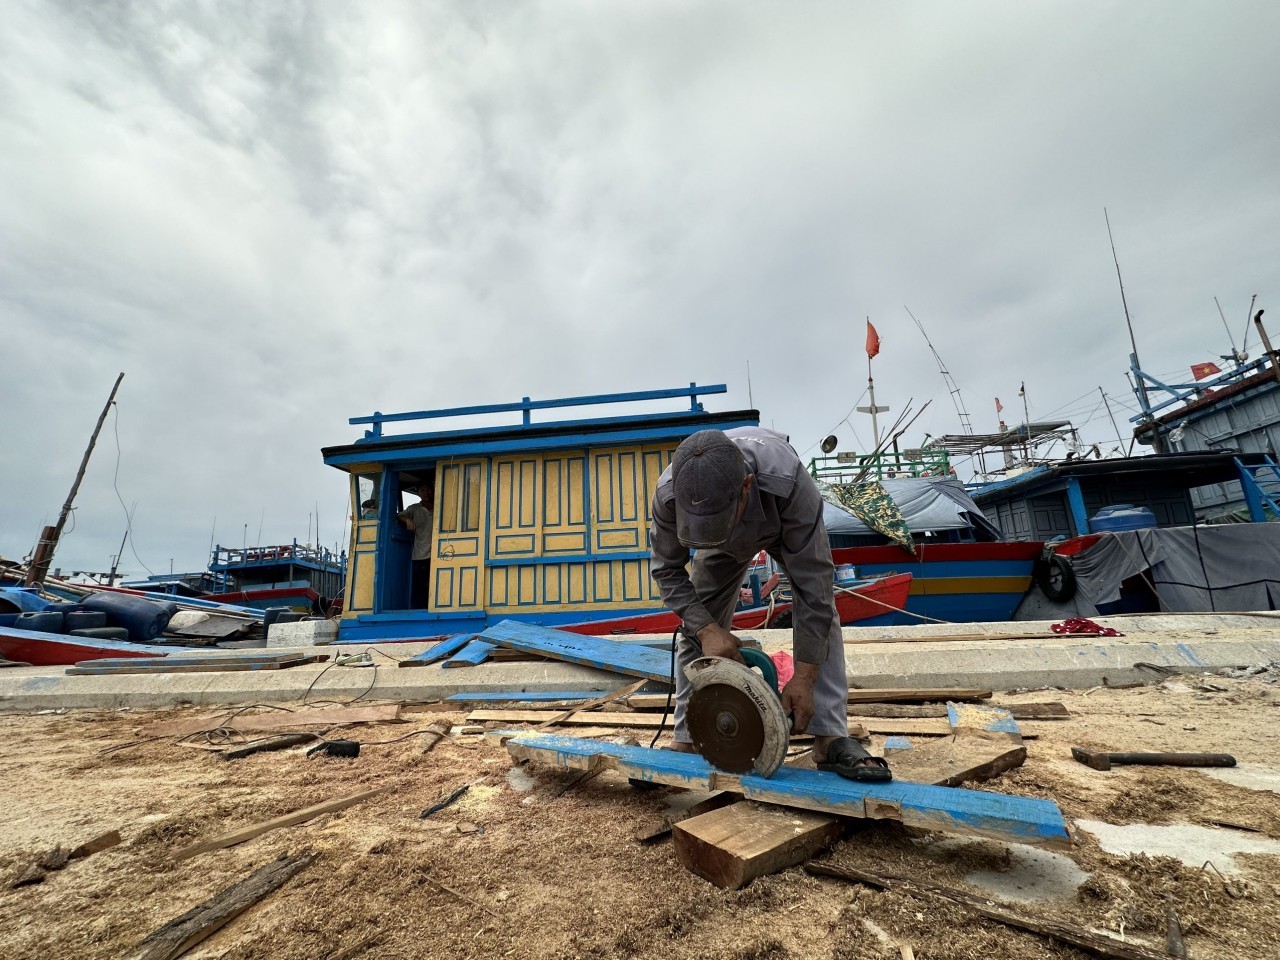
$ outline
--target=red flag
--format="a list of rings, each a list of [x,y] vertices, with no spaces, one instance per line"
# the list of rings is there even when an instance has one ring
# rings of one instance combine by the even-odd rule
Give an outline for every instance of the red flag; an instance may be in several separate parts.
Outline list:
[[[1221,373],[1221,369],[1214,362],[1204,362],[1197,364],[1193,364],[1190,369],[1195,380],[1200,380],[1213,375]]]
[[[867,320],[866,351],[869,359],[878,355],[880,348],[880,339],[878,334],[871,322]]]
[[[998,414],[1002,413],[1003,407],[998,397],[995,400],[995,407]]]

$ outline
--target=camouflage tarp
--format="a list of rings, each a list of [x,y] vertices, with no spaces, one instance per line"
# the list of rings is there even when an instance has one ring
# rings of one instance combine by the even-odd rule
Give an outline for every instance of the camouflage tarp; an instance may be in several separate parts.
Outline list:
[[[838,484],[819,482],[819,488],[824,498],[834,505],[851,512],[869,527],[907,550],[914,556],[916,552],[915,544],[904,515],[883,485],[876,480],[852,484]]]

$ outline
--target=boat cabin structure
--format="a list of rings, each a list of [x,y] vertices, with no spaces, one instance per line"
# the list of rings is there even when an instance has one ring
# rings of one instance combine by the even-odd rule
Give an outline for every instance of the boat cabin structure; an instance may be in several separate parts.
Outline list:
[[[354,417],[348,422],[369,427],[354,443],[323,448],[324,463],[350,474],[352,533],[339,639],[346,642],[413,638],[482,630],[490,623],[507,618],[548,625],[664,609],[649,572],[649,505],[655,485],[681,440],[699,430],[759,425],[757,411],[707,412],[698,398],[727,392],[725,384],[681,388],[499,404]],[[400,518],[425,484],[433,489],[430,563],[413,563],[414,534]],[[534,423],[534,413],[624,404],[629,412]],[[451,429],[388,435],[387,426],[449,420]],[[415,567],[426,578],[425,603],[413,603]],[[479,426],[458,423],[515,414],[517,423]],[[655,403],[685,401],[683,410],[650,413]]]
[[[1107,508],[1130,508],[1150,510],[1151,527],[1189,526],[1207,519],[1200,504],[1224,502],[1230,495],[1225,488],[1241,491],[1248,510],[1245,520],[1264,521],[1276,515],[1275,502],[1253,478],[1271,463],[1265,454],[1206,451],[1104,460],[1077,460],[1038,466],[1007,480],[991,483],[972,492],[972,499],[1010,540],[1043,541],[1088,535],[1104,528],[1097,518]]]

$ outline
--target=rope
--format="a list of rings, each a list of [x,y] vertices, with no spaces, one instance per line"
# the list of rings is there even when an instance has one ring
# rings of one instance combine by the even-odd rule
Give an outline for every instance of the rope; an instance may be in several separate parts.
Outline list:
[[[929,622],[943,624],[950,624],[954,622],[939,619],[916,613],[903,609],[862,594],[858,594],[856,590],[837,586],[835,591],[853,594],[857,595],[862,599],[884,608]]]

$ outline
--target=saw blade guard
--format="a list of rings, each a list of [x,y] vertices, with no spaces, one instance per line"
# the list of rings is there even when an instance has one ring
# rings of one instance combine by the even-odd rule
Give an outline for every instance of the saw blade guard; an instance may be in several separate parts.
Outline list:
[[[703,657],[686,666],[685,674],[691,685],[686,721],[698,753],[719,769],[735,773],[754,773],[768,778],[783,765],[789,744],[790,726],[776,689],[776,673],[772,684],[750,668],[735,661],[713,657]]]

